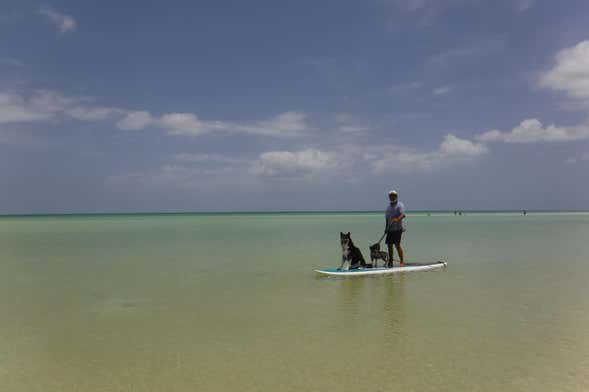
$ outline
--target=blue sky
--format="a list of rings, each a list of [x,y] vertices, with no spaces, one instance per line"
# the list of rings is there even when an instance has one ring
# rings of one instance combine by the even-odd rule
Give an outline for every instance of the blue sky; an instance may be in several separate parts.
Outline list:
[[[508,0],[321,0],[292,2],[262,1],[53,1],[49,3],[6,0],[0,6],[0,213],[167,211],[302,210],[364,210],[385,208],[387,189],[396,188],[408,209],[589,209],[589,1]]]

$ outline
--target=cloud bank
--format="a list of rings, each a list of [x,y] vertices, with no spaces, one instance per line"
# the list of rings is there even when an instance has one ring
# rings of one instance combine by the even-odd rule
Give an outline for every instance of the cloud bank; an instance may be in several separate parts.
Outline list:
[[[492,130],[475,136],[476,140],[482,142],[526,143],[549,142],[563,142],[579,140],[589,140],[589,124],[583,124],[575,126],[567,127],[552,125],[545,126],[536,118],[524,120],[510,131],[506,132],[502,132],[498,130]]]
[[[253,168],[253,173],[263,177],[280,178],[288,178],[304,176],[328,169],[334,168],[338,162],[338,155],[334,152],[321,151],[312,148],[294,152],[288,151],[273,151],[262,153]]]
[[[451,134],[447,134],[437,150],[426,152],[400,148],[395,146],[386,148],[387,153],[381,153],[382,158],[376,158],[372,164],[373,170],[376,174],[384,174],[388,172],[429,171],[453,165],[471,162],[480,157],[486,155],[489,151],[485,145],[457,137]]]
[[[565,93],[570,99],[589,104],[589,39],[579,43],[572,47],[561,50],[556,57],[556,63],[554,67],[542,75],[539,80],[539,85],[552,90]]]
[[[57,11],[50,7],[45,6],[39,9],[39,13],[45,16],[51,20],[62,34],[65,33],[74,31],[77,27],[77,21],[71,16]]]
[[[252,123],[238,123],[222,121],[211,121],[203,120],[193,113],[168,113],[158,117],[153,115],[146,111],[129,111],[117,124],[118,128],[124,130],[139,130],[152,126],[163,129],[170,135],[176,135],[194,137],[216,132],[245,133],[256,135],[276,137],[296,137],[301,136],[311,129],[306,120],[306,114],[292,111],[282,113],[268,119]]]

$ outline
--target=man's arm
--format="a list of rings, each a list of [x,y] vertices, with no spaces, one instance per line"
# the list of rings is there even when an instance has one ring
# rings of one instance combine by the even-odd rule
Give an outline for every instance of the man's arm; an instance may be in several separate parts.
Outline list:
[[[403,220],[406,216],[403,212],[399,217],[395,218],[392,219],[392,221],[396,223],[397,222],[399,222]]]
[[[400,210],[400,215],[397,217],[396,218],[392,218],[392,222],[396,223],[402,221],[405,217],[406,216],[404,211],[404,207],[402,204]]]

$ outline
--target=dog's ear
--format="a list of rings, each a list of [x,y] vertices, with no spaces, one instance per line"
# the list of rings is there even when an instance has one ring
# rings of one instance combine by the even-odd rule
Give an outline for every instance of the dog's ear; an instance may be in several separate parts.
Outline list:
[[[347,235],[350,236],[351,234],[352,233],[348,232]]]

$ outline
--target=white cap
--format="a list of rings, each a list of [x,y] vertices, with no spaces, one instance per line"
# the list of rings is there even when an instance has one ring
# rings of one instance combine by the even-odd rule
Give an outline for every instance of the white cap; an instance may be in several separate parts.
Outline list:
[[[390,195],[392,194],[396,195],[398,194],[396,190],[391,190],[387,193]]]

